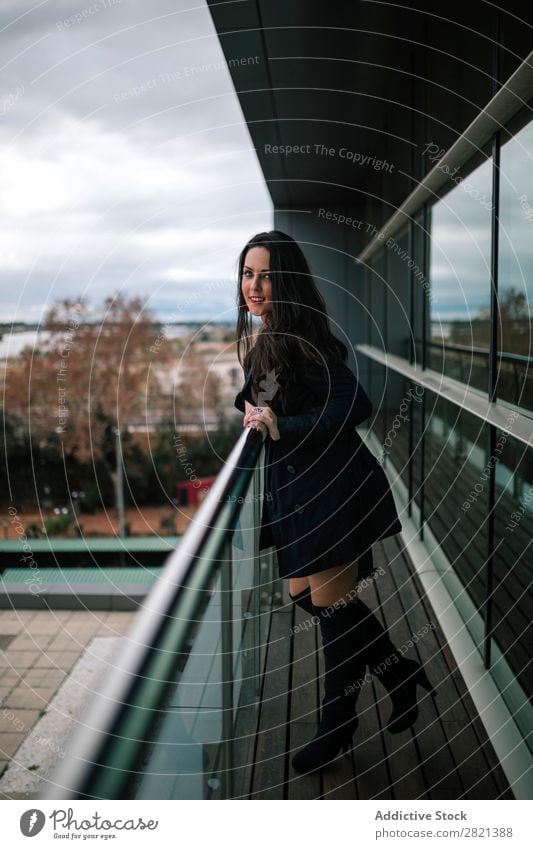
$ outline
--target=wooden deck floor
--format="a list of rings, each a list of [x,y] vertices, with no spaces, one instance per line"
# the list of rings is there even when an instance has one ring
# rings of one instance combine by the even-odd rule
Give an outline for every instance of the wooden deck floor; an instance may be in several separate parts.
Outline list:
[[[354,752],[341,756],[320,775],[300,775],[293,770],[290,761],[292,754],[314,736],[322,691],[323,662],[318,625],[293,633],[293,626],[309,620],[309,614],[289,603],[288,582],[283,582],[285,595],[282,606],[271,614],[269,638],[263,654],[263,687],[252,767],[249,771],[247,799],[510,799],[514,797],[439,626],[406,554],[400,547],[398,538],[393,537],[373,546],[375,567],[383,566],[385,571],[360,596],[377,614],[388,629],[396,646],[400,648],[418,632],[427,631],[405,654],[424,662],[431,680],[438,689],[436,704],[419,688],[420,715],[415,727],[395,736],[383,729],[390,710],[390,701],[384,687],[374,681],[362,687],[358,703],[359,727],[356,733]]]

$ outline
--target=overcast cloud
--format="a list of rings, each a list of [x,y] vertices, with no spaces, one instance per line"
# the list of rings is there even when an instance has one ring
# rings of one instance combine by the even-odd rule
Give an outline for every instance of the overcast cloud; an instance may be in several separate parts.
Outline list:
[[[3,0],[0,9],[0,121],[1,175],[0,179],[1,321],[40,320],[44,308],[60,298],[85,294],[95,305],[118,290],[146,297],[150,308],[161,318],[233,320],[235,316],[235,261],[247,237],[272,226],[271,203],[206,3],[177,0],[97,0],[90,2]]]

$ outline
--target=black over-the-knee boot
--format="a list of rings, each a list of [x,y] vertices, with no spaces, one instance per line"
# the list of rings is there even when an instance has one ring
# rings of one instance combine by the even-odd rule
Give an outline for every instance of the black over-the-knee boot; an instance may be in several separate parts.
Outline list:
[[[334,759],[340,750],[346,751],[349,747],[358,723],[355,707],[366,668],[365,654],[359,652],[358,634],[356,633],[357,621],[353,614],[353,605],[333,607],[321,607],[313,605],[314,614],[318,616],[321,630],[325,665],[324,688],[320,723],[314,738],[292,758],[292,764],[297,771],[306,772],[324,768]]]
[[[430,683],[423,667],[416,661],[405,657],[397,650],[384,627],[372,611],[359,598],[351,604],[355,609],[354,615],[357,619],[361,634],[359,642],[366,656],[366,661],[370,670],[382,683],[388,691],[393,704],[393,709],[387,723],[387,729],[392,733],[399,733],[414,724],[418,716],[418,708],[416,694],[416,685],[421,685],[434,697],[436,692]]]
[[[416,688],[419,683],[434,697],[436,692],[430,683],[424,669],[416,661],[403,657],[397,650],[384,627],[372,611],[361,599],[357,598],[352,603],[354,608],[353,615],[359,629],[357,643],[371,671],[382,683],[389,693],[394,705],[386,726],[390,733],[399,733],[415,723],[418,716],[418,707],[416,697]],[[295,596],[288,595],[294,602],[311,614],[316,614],[311,598],[310,586]]]

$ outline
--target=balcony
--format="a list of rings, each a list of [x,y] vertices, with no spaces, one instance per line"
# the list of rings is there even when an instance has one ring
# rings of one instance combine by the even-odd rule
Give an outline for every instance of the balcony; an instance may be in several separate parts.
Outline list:
[[[49,760],[50,770],[34,770],[34,786],[17,790],[17,774],[27,774],[31,766],[14,753],[12,764],[0,780],[2,798],[271,799],[511,799],[515,797],[400,536],[375,544],[374,561],[379,576],[361,588],[361,597],[381,617],[399,650],[424,662],[438,691],[436,707],[428,696],[420,699],[420,717],[414,729],[392,736],[384,728],[391,707],[388,695],[374,679],[362,686],[358,706],[360,721],[353,752],[339,757],[322,775],[300,775],[291,770],[291,755],[314,735],[322,693],[322,659],[318,629],[303,610],[290,604],[286,586],[277,576],[274,550],[257,551],[262,483],[262,436],[250,427],[243,432],[175,552],[171,554],[124,637],[117,636],[116,653],[103,659],[103,678],[67,737],[59,740],[64,757]],[[33,726],[26,740],[44,738],[40,726],[56,711],[52,698],[45,713]]]

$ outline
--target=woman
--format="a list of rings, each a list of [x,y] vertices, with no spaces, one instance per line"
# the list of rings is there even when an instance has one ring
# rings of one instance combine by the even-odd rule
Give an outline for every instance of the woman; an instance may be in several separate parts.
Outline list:
[[[356,596],[354,583],[372,572],[371,543],[402,530],[385,472],[354,429],[372,413],[372,403],[345,362],[348,348],[331,333],[324,299],[319,292],[301,248],[290,236],[276,230],[255,235],[243,248],[239,260],[237,340],[239,360],[245,372],[245,383],[234,403],[244,414],[243,425],[265,430],[265,487],[259,548],[275,545],[280,576],[289,580],[289,596],[320,622],[325,668],[324,691],[320,723],[314,738],[291,759],[295,769],[302,772],[324,768],[340,751],[347,751],[357,726],[356,700],[368,666],[389,691],[394,706],[387,727],[396,734],[414,723],[418,715],[416,692],[417,683],[434,693],[422,667],[414,661],[400,656],[377,618]],[[262,328],[252,337],[252,316],[261,317]]]

